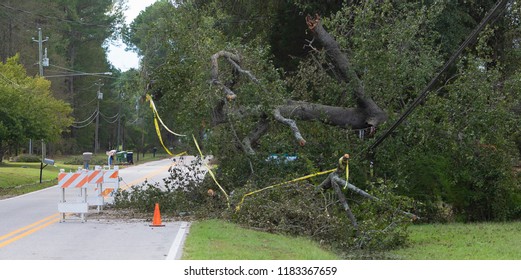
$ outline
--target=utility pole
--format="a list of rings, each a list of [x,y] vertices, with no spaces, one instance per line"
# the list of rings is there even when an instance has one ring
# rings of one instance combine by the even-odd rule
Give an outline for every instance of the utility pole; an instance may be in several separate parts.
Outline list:
[[[47,41],[48,41],[49,37],[47,37],[44,39],[42,39],[43,37],[41,28],[38,28],[38,40],[37,40],[33,37],[32,39],[33,41],[38,43],[39,53],[39,58],[38,62],[39,68],[39,76],[42,77],[43,77],[43,67],[48,65],[47,52],[46,52],[44,57],[43,50],[43,43]]]
[[[44,58],[43,53],[43,42],[45,42],[50,38],[46,37],[46,39],[42,39],[42,32],[41,28],[38,28],[38,40],[36,40],[33,36],[32,40],[38,43],[39,53],[39,58],[38,62],[39,68],[39,76],[43,78],[43,71],[44,61],[46,61],[48,66],[48,61],[46,53]],[[29,155],[32,155],[32,139],[30,139],[29,142]]]
[[[121,105],[122,97],[123,93],[119,93],[118,115],[118,119],[117,136],[117,140],[116,149],[119,150],[120,150],[121,140]],[[121,149],[122,151],[122,148]]]
[[[95,84],[98,86],[97,99],[97,110],[96,121],[95,134],[94,153],[97,154],[99,150],[100,147],[99,142],[99,126],[100,106],[100,100],[104,99],[103,98],[103,93],[101,92],[101,88],[104,84],[101,83],[101,81]]]

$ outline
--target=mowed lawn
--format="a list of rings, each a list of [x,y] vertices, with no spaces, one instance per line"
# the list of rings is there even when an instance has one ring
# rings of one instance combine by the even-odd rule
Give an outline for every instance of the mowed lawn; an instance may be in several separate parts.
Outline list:
[[[521,221],[517,222],[499,223],[442,224],[420,225],[411,226],[409,243],[407,247],[387,252],[386,258],[405,260],[521,260]],[[188,260],[328,260],[341,259],[341,257],[332,252],[305,238],[297,238],[245,229],[237,225],[219,220],[208,220],[193,222],[185,244],[183,259]]]
[[[415,260],[521,260],[521,221],[516,222],[500,223],[474,223],[464,224],[460,223],[448,224],[415,225],[410,227],[410,239],[409,246],[392,252],[398,259]]]
[[[40,163],[26,163],[11,162],[7,163],[0,163],[0,188],[14,187],[39,182],[40,176]],[[51,180],[56,179],[59,172],[59,168],[52,166],[48,166],[43,169],[42,178],[43,181]]]
[[[297,238],[263,232],[242,228],[235,224],[219,220],[206,220],[194,222],[191,227],[185,243],[184,251],[182,259],[187,260],[334,260],[339,259],[339,256],[320,247],[317,243],[304,238]]]

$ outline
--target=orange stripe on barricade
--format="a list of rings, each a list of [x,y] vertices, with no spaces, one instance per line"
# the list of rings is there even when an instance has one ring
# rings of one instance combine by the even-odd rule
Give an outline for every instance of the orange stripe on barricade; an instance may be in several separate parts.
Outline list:
[[[77,173],[68,173],[70,174],[66,174],[66,176],[61,180],[65,180],[66,181],[61,184],[62,189],[63,188],[67,188],[81,175]]]
[[[120,171],[114,171],[110,176],[109,178],[116,179],[118,178],[119,172]]]
[[[88,173],[83,173],[85,174],[80,174],[80,176],[83,175],[81,179],[80,177],[80,180],[75,187],[77,188],[81,188],[87,184],[88,184]]]
[[[103,175],[102,171],[98,170],[94,170],[96,171],[90,171],[90,174],[88,178],[88,182],[91,184],[99,184],[103,183]]]
[[[113,183],[117,182],[118,178],[119,172],[118,170],[111,170],[109,171],[105,170],[103,181],[105,183]]]
[[[103,191],[101,194],[101,196],[106,197],[108,197],[110,193],[115,189],[112,188],[108,188],[104,190]]]
[[[72,187],[77,188],[81,188],[87,184],[88,182],[88,172],[79,172],[75,173],[60,173],[58,177],[59,180],[58,185],[62,188],[68,188],[72,186]]]

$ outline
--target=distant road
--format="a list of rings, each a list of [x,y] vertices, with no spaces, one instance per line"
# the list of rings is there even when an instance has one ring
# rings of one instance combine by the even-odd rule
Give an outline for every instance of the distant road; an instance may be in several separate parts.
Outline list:
[[[83,223],[74,217],[68,218],[61,223],[57,205],[61,197],[61,188],[55,186],[43,190],[16,197],[0,200],[0,259],[7,260],[145,260],[174,259],[180,257],[180,249],[189,225],[185,222],[166,222],[164,227],[149,227],[149,223],[145,221],[133,221],[90,219],[87,213],[87,222]],[[170,158],[129,167],[122,168],[119,175],[122,179],[120,189],[127,189],[146,180],[150,183],[161,183],[169,174],[168,170],[172,165],[182,164],[178,159],[175,163]],[[69,196],[79,196],[79,189],[69,191]]]

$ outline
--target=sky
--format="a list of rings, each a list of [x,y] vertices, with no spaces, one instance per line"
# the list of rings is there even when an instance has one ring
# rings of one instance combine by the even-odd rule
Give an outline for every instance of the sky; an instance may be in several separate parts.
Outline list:
[[[123,72],[131,68],[138,68],[139,64],[139,58],[136,53],[124,51],[126,46],[123,42],[119,41],[120,42],[113,43],[109,45],[108,52],[107,56],[109,61],[117,68],[119,68]],[[140,12],[150,5],[157,1],[155,0],[128,0],[128,5],[129,9],[125,13],[126,21],[128,25],[138,16]]]

